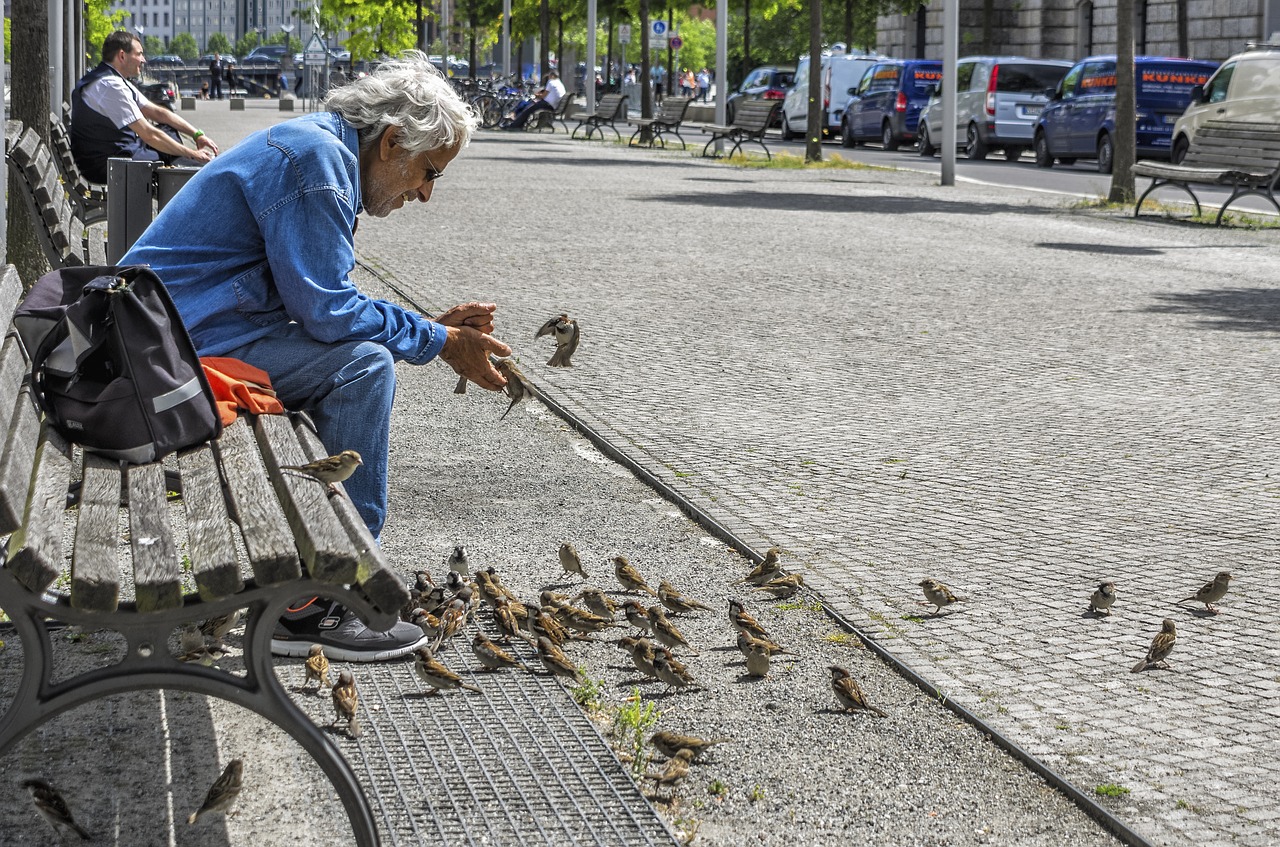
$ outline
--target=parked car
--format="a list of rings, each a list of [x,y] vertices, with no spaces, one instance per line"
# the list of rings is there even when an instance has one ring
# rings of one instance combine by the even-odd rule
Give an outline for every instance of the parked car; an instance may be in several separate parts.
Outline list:
[[[1099,173],[1110,173],[1113,165],[1116,64],[1115,56],[1092,56],[1078,62],[1068,71],[1037,120],[1033,142],[1037,166],[1051,168],[1056,161],[1069,165],[1081,158],[1096,158]],[[1173,127],[1190,102],[1192,89],[1204,85],[1217,67],[1215,62],[1161,57],[1139,56],[1135,58],[1136,155],[1141,158],[1170,158]]]
[[[266,63],[274,63],[279,64],[289,52],[287,46],[283,44],[270,44],[257,46],[243,58],[243,64]]]
[[[1190,102],[1183,114],[1174,124],[1172,135],[1171,158],[1174,163],[1181,163],[1198,128],[1209,119],[1228,119],[1274,123],[1280,122],[1280,44],[1259,44],[1226,60],[1205,83],[1192,89]]]
[[[135,83],[140,92],[155,104],[174,110],[174,104],[177,94],[174,86],[167,82],[157,82],[144,78],[139,78]]]
[[[208,65],[212,62],[215,54],[204,54],[198,61],[198,66],[207,70]],[[237,62],[236,58],[229,54],[221,54],[221,61],[224,67],[229,64],[234,66]]]
[[[172,54],[162,54],[152,57],[148,57],[146,64],[150,67],[158,69],[163,68],[180,68],[185,67],[185,61],[179,56]]]
[[[958,60],[956,112],[957,145],[970,159],[983,160],[994,149],[1002,150],[1007,161],[1016,161],[1032,144],[1035,122],[1049,98],[1047,91],[1054,90],[1072,65],[1069,61],[1018,57],[965,57]],[[921,156],[933,156],[943,135],[941,97],[935,92],[921,112],[919,129],[918,150]]]
[[[824,137],[839,132],[844,109],[862,77],[870,67],[887,58],[876,54],[864,54],[859,51],[855,54],[837,54],[823,57],[821,65],[823,109],[826,119],[823,125]],[[785,96],[782,111],[782,136],[784,140],[801,137],[807,130],[808,113],[809,57],[805,56],[798,62],[793,84]]]
[[[737,89],[729,94],[726,101],[726,121],[732,122],[737,103],[747,100],[784,100],[787,89],[793,84],[796,68],[786,66],[762,66],[752,70]]]
[[[846,108],[842,120],[842,146],[853,147],[868,140],[880,140],[885,150],[896,150],[901,144],[914,142],[916,136],[920,112],[942,76],[942,62],[930,60],[885,60],[873,65],[866,73]]]

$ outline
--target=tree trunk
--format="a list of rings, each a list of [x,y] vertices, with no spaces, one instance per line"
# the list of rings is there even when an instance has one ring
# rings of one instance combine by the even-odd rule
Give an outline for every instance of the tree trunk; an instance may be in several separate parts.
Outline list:
[[[667,72],[667,77],[665,91],[668,95],[673,93],[675,75],[673,50],[670,46],[670,39],[668,39],[668,44],[666,60]],[[674,26],[673,11],[669,10],[667,23],[668,25],[667,29],[668,33],[674,32]]]
[[[1116,135],[1112,140],[1113,156],[1113,169],[1108,201],[1115,203],[1129,203],[1135,199],[1135,184],[1132,169],[1136,156],[1136,111],[1133,28],[1134,9],[1133,0],[1118,0],[1117,15],[1117,50],[1115,120]]]
[[[653,118],[653,108],[651,87],[649,83],[650,77],[650,48],[648,35],[650,26],[649,19],[650,9],[649,0],[640,0],[639,5],[641,53],[641,71],[638,78],[641,88],[641,118]]]
[[[613,38],[614,28],[612,15],[607,20],[608,31],[607,33],[606,60],[604,68],[604,72],[605,92],[612,91],[612,75],[613,55],[612,51],[613,47]]]
[[[854,0],[845,0],[844,11],[844,40],[847,50],[851,51],[854,46]]]
[[[539,63],[540,69],[539,83],[544,82],[550,70],[550,17],[549,0],[541,0],[539,11],[540,37]]]
[[[1175,0],[1175,9],[1178,45],[1177,56],[1186,57],[1190,56],[1188,24],[1188,0]]]
[[[477,56],[477,39],[478,23],[476,10],[472,8],[469,13],[469,40],[468,49],[469,75],[471,79],[476,79]]]
[[[750,56],[750,0],[744,0],[743,43],[743,66],[742,77],[744,80],[750,72],[752,68]]]
[[[557,49],[556,54],[557,60],[557,69],[562,82],[563,83],[565,79],[565,68],[563,67],[564,47],[564,22],[563,15],[557,15]],[[572,85],[572,75],[569,79]],[[572,68],[568,70],[572,73]]]
[[[994,0],[984,0],[983,5],[982,30],[983,48],[983,53],[990,54],[998,52],[995,47],[993,35],[996,13]]]
[[[809,42],[810,52],[808,88],[808,104],[805,158],[805,162],[818,162],[822,160],[822,129],[826,119],[822,95],[822,7],[821,0],[809,0],[810,10],[809,18],[810,22]]]
[[[11,59],[14,70],[11,91],[11,118],[36,131],[47,146],[49,139],[50,94],[47,10],[45,0],[13,0],[11,10]],[[15,266],[26,287],[49,269],[36,234],[35,225],[25,204],[15,191],[10,190],[6,217],[7,221],[6,247],[8,261]]]

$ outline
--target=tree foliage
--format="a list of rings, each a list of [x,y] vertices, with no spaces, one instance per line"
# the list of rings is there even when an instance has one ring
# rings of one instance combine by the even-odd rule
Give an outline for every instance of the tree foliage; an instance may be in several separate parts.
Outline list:
[[[368,60],[388,55],[396,55],[416,45],[416,5],[399,0],[321,0],[319,7],[322,29],[332,32],[346,30],[351,34],[345,43],[345,48],[350,51],[353,61]]]
[[[154,56],[166,53],[164,42],[158,36],[150,35],[146,35],[143,39],[143,46],[145,53],[149,56]]]
[[[178,55],[184,62],[191,63],[199,58],[199,47],[193,35],[189,33],[183,32],[175,35],[171,40],[169,46],[169,52]]]
[[[100,62],[102,45],[108,35],[121,28],[129,14],[125,9],[108,10],[114,4],[113,0],[85,0],[85,15],[84,19],[87,65],[93,66]]]
[[[205,48],[205,52],[226,55],[233,54],[232,45],[228,37],[223,32],[215,32],[208,37]]]

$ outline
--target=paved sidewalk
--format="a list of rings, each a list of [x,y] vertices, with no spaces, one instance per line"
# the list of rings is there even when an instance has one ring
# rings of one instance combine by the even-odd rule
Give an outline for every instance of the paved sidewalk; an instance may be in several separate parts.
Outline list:
[[[827,602],[955,698],[1088,792],[1108,785],[1121,795],[1106,804],[1154,843],[1265,845],[1280,840],[1276,720],[1280,715],[1280,674],[1272,648],[1278,616],[1266,589],[1276,579],[1277,335],[1280,325],[1276,232],[1217,230],[1069,210],[1050,197],[987,187],[940,188],[921,175],[878,171],[761,171],[565,138],[485,135],[452,164],[429,205],[361,231],[361,250],[425,303],[492,298],[534,381],[633,459],[761,551],[779,543]],[[581,319],[584,340],[572,371],[547,370],[523,331],[562,309]],[[1129,674],[1165,616],[1176,620],[1181,635],[1167,671]],[[1224,568],[1237,578],[1217,617],[1175,603]],[[967,601],[935,618],[926,616],[917,582],[927,575],[951,584]],[[1084,615],[1088,595],[1101,579],[1115,580],[1120,598],[1110,619]]]

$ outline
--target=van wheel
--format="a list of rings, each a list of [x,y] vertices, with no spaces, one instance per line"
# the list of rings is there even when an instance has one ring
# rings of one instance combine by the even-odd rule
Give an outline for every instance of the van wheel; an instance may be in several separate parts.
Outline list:
[[[1113,169],[1114,161],[1114,147],[1111,137],[1108,133],[1104,133],[1099,139],[1097,147],[1097,169],[1100,174],[1111,174]]]
[[[1189,143],[1186,137],[1180,135],[1174,142],[1172,149],[1171,160],[1174,164],[1181,164],[1187,154],[1189,147]]]
[[[1054,164],[1054,157],[1050,154],[1046,136],[1044,132],[1040,132],[1035,135],[1033,146],[1036,165],[1041,168],[1052,168]]]
[[[1007,161],[1012,162],[1017,162],[1026,148],[1019,146],[1015,146],[1011,145],[1004,148],[1004,154]]]
[[[936,151],[936,148],[932,142],[927,125],[921,121],[919,132],[918,153],[921,157],[932,157]]]
[[[887,151],[894,151],[898,149],[899,145],[899,141],[894,135],[892,128],[889,122],[885,121],[882,128],[882,135],[881,137],[883,149]]]
[[[966,145],[965,149],[967,157],[972,160],[985,160],[988,154],[988,148],[981,138],[976,125],[971,123],[968,127],[966,135]]]
[[[790,141],[799,138],[804,133],[797,133],[792,131],[787,117],[784,112],[782,119],[781,136],[784,141]]]

